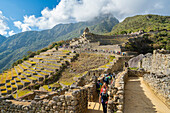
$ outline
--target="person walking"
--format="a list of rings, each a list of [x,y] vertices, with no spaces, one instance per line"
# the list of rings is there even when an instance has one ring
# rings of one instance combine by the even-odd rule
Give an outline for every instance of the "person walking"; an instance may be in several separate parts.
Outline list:
[[[103,113],[107,113],[107,105],[109,97],[108,93],[107,95],[107,90],[105,89],[102,90],[104,91],[100,94],[99,101],[100,105],[102,102],[103,109]]]
[[[108,91],[109,87],[108,89],[108,86],[106,82],[104,82],[100,91],[100,94],[103,93],[104,90]]]
[[[102,84],[100,80],[98,80],[96,85],[98,96],[100,94],[100,90],[101,90],[103,84]]]

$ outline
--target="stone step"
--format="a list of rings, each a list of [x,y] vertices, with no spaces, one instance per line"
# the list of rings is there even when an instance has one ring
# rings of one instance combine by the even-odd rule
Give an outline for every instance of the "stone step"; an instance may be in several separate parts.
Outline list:
[[[42,60],[41,63],[50,63],[58,65],[60,65],[60,60]]]
[[[40,69],[40,71],[43,70],[47,70],[55,72],[59,70],[58,68],[46,66],[39,66],[41,65],[35,67],[36,71],[38,69]]]
[[[40,60],[44,60],[41,58],[29,58],[29,61],[32,62],[37,62],[35,63],[42,61]]]
[[[11,82],[7,83],[4,85],[8,88],[11,87],[11,83],[9,83]]]
[[[8,80],[12,80],[12,74],[11,70],[8,70],[8,76],[5,78]]]
[[[28,68],[23,65],[24,64],[19,64],[19,67],[24,71],[26,71]]]
[[[14,68],[18,76],[19,75],[23,72],[18,66],[17,66],[14,67]]]
[[[20,74],[22,75],[27,78],[27,77],[31,77],[31,74],[25,73],[26,72]]]
[[[5,95],[4,96],[8,94],[6,90],[5,91],[1,91],[1,95]]]
[[[0,87],[5,85],[5,81],[4,83],[0,83]]]
[[[43,81],[45,77],[41,75],[34,75],[32,76],[38,79],[38,81]]]
[[[48,59],[46,60],[50,59],[48,60],[52,59],[61,60],[63,59],[59,57],[61,56],[44,56],[38,55],[33,58],[37,58]]]
[[[41,72],[45,73],[50,75],[54,73],[53,71],[45,70],[41,70]]]
[[[45,68],[43,66],[39,66],[35,65],[37,66],[32,67],[32,69],[38,72],[39,72]]]
[[[6,86],[5,85],[0,87],[0,91],[5,91],[6,90]]]
[[[60,70],[60,69],[52,67],[42,67],[46,70],[47,70],[55,72]]]
[[[1,82],[4,83],[5,82],[6,83],[10,82],[10,79],[7,79],[8,75],[8,72],[6,70],[3,74],[2,79],[1,77]]]
[[[10,81],[11,85],[15,85],[15,80],[12,80]]]
[[[15,83],[22,81],[18,78],[14,78]]]
[[[18,82],[16,83],[17,89],[19,89],[23,88],[23,83],[22,82]]]
[[[24,72],[27,74],[34,75],[36,75],[36,72],[30,69]]]
[[[17,87],[16,85],[11,85],[12,91],[14,91],[18,88]]]
[[[15,80],[13,79],[18,77],[16,76],[18,76],[14,68],[11,69],[12,73],[12,80]]]
[[[37,74],[43,76],[45,78],[43,79],[48,78],[49,74],[41,72],[37,72]]]
[[[35,62],[25,61],[23,62],[29,66],[33,66],[37,63]]]
[[[18,75],[18,78],[21,80],[23,80],[27,78],[23,75]]]
[[[27,77],[27,81],[28,80],[32,83],[36,83],[37,82],[37,78],[33,77]]]
[[[67,55],[53,55],[53,57],[59,58],[63,59],[67,57]]]
[[[47,63],[37,63],[38,66],[49,67],[53,67],[59,69],[61,69],[59,68],[63,65],[61,63],[57,64]]]
[[[35,65],[34,67],[27,69],[33,73],[40,72],[42,70],[40,69],[36,70],[35,67],[36,69]]]
[[[46,57],[48,58],[43,58],[43,60],[54,60],[59,61],[64,60],[62,58],[54,57]]]
[[[31,66],[27,64],[24,62],[23,61],[22,65],[25,66],[28,70]]]
[[[31,82],[29,80],[25,79],[23,80],[21,80],[21,82],[24,86],[24,87],[29,85]]]
[[[9,87],[5,90],[7,90],[7,94],[11,94],[12,93],[12,89],[13,88]]]
[[[58,52],[53,52],[51,53],[52,57],[54,55],[62,55],[63,56],[71,54],[68,52],[56,51]]]

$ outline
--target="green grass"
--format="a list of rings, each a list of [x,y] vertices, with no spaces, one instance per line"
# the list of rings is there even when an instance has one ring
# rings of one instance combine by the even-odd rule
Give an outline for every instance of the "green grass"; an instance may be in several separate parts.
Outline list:
[[[31,82],[29,80],[26,79],[24,80],[21,81],[27,82]]]
[[[37,78],[31,77],[27,77],[32,80],[37,80]]]
[[[25,95],[29,93],[32,93],[32,91],[28,90],[17,90],[18,98]],[[13,97],[16,98],[16,96]]]
[[[68,50],[63,50],[61,51],[67,53],[72,52]]]
[[[57,83],[57,82],[49,85],[49,86],[53,87],[57,87],[58,89],[63,87],[59,86],[61,85]],[[49,90],[48,85],[43,85],[43,88],[48,91],[51,92],[52,90],[52,88],[50,89]]]
[[[17,86],[15,85],[10,85],[12,86],[10,87],[17,88]]]
[[[65,85],[71,85],[76,81],[73,80],[71,81],[67,82],[69,81],[61,81],[59,82]]]
[[[115,56],[111,56],[110,54],[110,58],[109,61],[113,61],[113,59],[117,58]]]
[[[136,67],[129,67],[129,69],[134,70],[138,70],[140,68]]]
[[[48,91],[51,92],[52,90],[53,89],[49,89],[48,86],[49,85],[43,85],[43,88]]]

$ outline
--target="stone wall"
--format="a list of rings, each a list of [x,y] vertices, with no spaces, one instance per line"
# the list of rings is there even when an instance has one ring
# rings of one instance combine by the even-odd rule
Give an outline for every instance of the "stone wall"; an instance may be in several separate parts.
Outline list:
[[[81,77],[76,80],[78,81],[70,86],[67,86],[61,89],[59,89],[55,92],[44,92],[36,91],[32,94],[25,95],[25,96],[18,100],[12,100],[4,99],[4,100],[0,98],[0,112],[3,113],[9,112],[20,113],[27,113],[27,112],[31,113],[35,113],[39,112],[44,113],[48,112],[53,113],[78,113],[83,112],[81,113],[86,113],[88,106],[88,101],[91,102],[95,101],[97,96],[96,87],[97,79],[101,74],[123,70],[124,62],[124,61],[129,59],[130,58],[120,57],[114,60],[107,65],[107,68],[99,68],[90,70]],[[117,88],[119,90],[115,93],[116,95],[115,97],[114,95],[110,96],[111,99],[116,98],[116,100],[110,102],[114,102],[115,107],[112,108],[117,109],[118,109],[118,105],[120,108],[122,104],[122,97],[121,88]],[[110,104],[108,104],[109,109],[110,108]],[[124,80],[124,77],[122,77],[122,80]],[[123,82],[119,82],[123,84]],[[115,87],[114,90],[116,89]],[[29,99],[31,100],[26,100]]]
[[[160,50],[155,50],[154,49],[153,54],[154,55],[150,56],[143,58],[143,59],[140,65],[142,66],[142,69],[143,67],[145,71],[153,73],[161,73],[166,75],[170,75],[170,51]]]
[[[170,81],[169,83],[170,79],[170,76],[161,74],[144,74],[143,78],[144,78],[145,83],[147,83],[157,96],[170,108],[170,96],[169,98],[170,94]]]
[[[123,113],[124,101],[124,94],[125,84],[127,80],[128,76],[128,70],[126,69],[125,71],[121,72],[118,74],[117,75],[115,81],[113,81],[113,83],[111,85],[109,90],[110,92],[108,104],[108,113]]]
[[[83,87],[75,89],[68,89],[70,90],[63,95],[59,95],[55,96],[54,95],[52,99],[45,99],[37,101],[33,100],[32,101],[18,100],[0,100],[0,112],[3,113],[11,112],[16,113],[38,113],[36,112],[45,113],[49,112],[52,113],[86,113],[87,109],[88,102],[87,97],[87,88]]]
[[[154,50],[153,53],[153,55],[151,56],[144,57],[140,63],[139,61],[139,67],[143,68],[145,71],[149,73],[150,74],[144,74],[143,78],[144,78],[145,83],[148,84],[148,85],[161,100],[170,108],[170,102],[169,104],[170,99],[169,94],[170,96],[170,82],[169,84],[170,78],[170,51],[160,50]]]

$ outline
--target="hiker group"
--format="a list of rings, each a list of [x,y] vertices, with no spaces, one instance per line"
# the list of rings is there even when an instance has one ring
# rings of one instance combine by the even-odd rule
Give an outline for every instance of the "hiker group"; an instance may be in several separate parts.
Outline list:
[[[102,74],[101,76],[97,82],[96,86],[98,95],[99,95],[99,103],[102,104],[103,108],[103,112],[106,113],[107,113],[107,105],[109,97],[108,93],[109,87],[108,89],[108,85],[112,83],[114,78],[115,78],[115,74],[113,73],[114,74],[108,73],[110,74],[104,74],[104,77]]]

